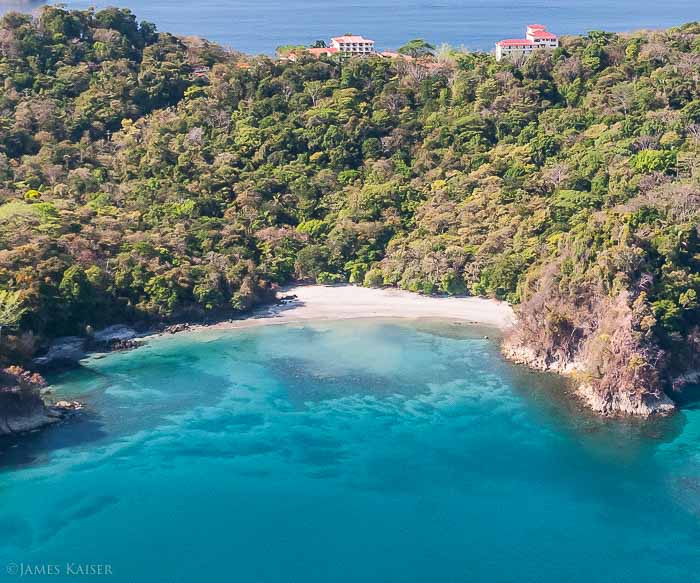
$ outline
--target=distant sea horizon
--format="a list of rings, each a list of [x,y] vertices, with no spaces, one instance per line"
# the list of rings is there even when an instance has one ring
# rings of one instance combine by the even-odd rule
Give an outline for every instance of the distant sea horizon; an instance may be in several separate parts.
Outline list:
[[[413,38],[423,38],[436,45],[444,43],[472,50],[490,51],[497,40],[523,36],[526,24],[540,22],[557,34],[585,34],[592,29],[619,32],[676,26],[699,19],[696,1],[670,0],[663,2],[620,0],[613,3],[602,0],[528,0],[516,3],[499,0],[488,2],[480,0],[349,0],[330,9],[328,3],[317,0],[203,0],[197,2],[178,0],[65,0],[60,3],[72,9],[100,8],[117,6],[131,9],[139,19],[155,23],[159,30],[181,35],[199,36],[246,53],[271,55],[279,45],[308,44],[344,33],[360,34],[375,40],[379,49],[395,49]],[[31,12],[47,4],[59,4],[40,0],[0,0],[0,14],[13,10]]]

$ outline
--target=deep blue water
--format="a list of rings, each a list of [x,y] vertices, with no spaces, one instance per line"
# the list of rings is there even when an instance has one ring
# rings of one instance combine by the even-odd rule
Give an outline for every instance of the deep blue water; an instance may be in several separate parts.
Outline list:
[[[245,52],[272,54],[277,46],[284,44],[304,44],[348,32],[364,35],[374,39],[381,48],[396,48],[408,40],[419,36],[437,44],[446,43],[471,49],[491,50],[498,39],[524,36],[524,25],[534,22],[546,23],[552,31],[562,34],[582,34],[594,29],[621,31],[672,26],[699,19],[698,1],[694,0],[507,0],[349,0],[338,2],[319,0],[63,0],[63,4],[73,8],[102,7],[112,5],[130,7],[140,18],[155,22],[162,31],[202,36]],[[45,3],[40,0],[0,0],[0,10],[19,6],[29,11]]]
[[[349,321],[193,333],[158,339],[141,349],[89,360],[85,368],[53,378],[57,392],[87,401],[89,415],[0,448],[0,580],[11,563],[28,566],[89,562],[109,565],[114,575],[106,580],[124,582],[349,583],[366,582],[659,583],[696,581],[700,568],[700,409],[688,408],[671,419],[652,423],[595,420],[577,408],[558,379],[529,373],[505,363],[484,331],[449,324]]]

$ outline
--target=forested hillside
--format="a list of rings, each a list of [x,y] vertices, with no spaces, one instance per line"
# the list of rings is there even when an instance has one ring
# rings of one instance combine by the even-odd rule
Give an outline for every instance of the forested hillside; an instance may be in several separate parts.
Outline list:
[[[294,280],[390,285],[424,293],[476,294],[518,303],[521,325],[506,347],[510,356],[541,368],[575,368],[599,410],[655,408],[679,376],[697,368],[700,357],[700,186],[700,24],[623,35],[598,32],[567,38],[553,54],[536,54],[520,66],[446,48],[422,60],[353,59],[342,62],[305,57],[294,63],[233,54],[203,41],[161,33],[124,10],[70,12],[53,6],[36,18],[12,13],[0,20],[0,290],[0,318],[6,326],[0,344],[5,360],[19,361],[33,353],[42,338],[77,333],[118,321],[179,317],[225,309],[245,310],[266,298],[272,285]],[[212,68],[205,77],[193,74],[201,65]]]

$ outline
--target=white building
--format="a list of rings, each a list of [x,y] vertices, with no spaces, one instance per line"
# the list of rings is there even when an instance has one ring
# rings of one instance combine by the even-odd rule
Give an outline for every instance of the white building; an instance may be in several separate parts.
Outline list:
[[[545,49],[553,49],[559,47],[559,41],[557,35],[547,31],[544,25],[535,24],[527,26],[526,38],[522,39],[507,39],[496,42],[496,59],[499,61],[505,58],[516,60],[521,57],[527,57],[535,51]]]
[[[331,49],[336,49],[333,52],[343,53],[353,55],[360,55],[373,54],[375,50],[374,46],[376,41],[367,39],[361,36],[351,35],[345,35],[343,36],[335,37],[331,39]]]

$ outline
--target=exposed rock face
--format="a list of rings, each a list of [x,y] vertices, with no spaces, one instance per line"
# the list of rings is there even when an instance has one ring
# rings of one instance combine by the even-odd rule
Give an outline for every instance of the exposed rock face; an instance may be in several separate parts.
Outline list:
[[[58,338],[54,340],[45,354],[34,359],[34,364],[42,370],[61,368],[70,368],[76,366],[81,360],[87,356],[88,351],[94,351],[105,352],[130,349],[141,345],[135,339],[137,335],[136,331],[126,325],[114,325],[97,332],[87,338],[75,336]]]
[[[590,381],[577,381],[576,393],[586,405],[596,412],[606,416],[629,415],[647,417],[672,413],[676,407],[673,401],[659,388],[653,389],[622,383],[614,387]],[[529,346],[519,345],[517,334],[505,340],[502,346],[504,356],[514,362],[544,372],[552,372],[576,378],[577,373],[585,377],[586,365],[579,356],[568,357],[540,352]]]
[[[10,367],[0,371],[0,435],[29,431],[56,421],[57,417],[52,417],[40,394],[40,389],[44,384],[43,378],[38,375],[33,375],[17,367]]]
[[[615,415],[620,414],[646,417],[671,413],[675,408],[673,401],[660,390],[654,393],[626,389],[614,391],[602,391],[591,384],[583,383],[577,387],[577,393],[590,408],[604,415]]]
[[[124,325],[114,325],[97,332],[88,340],[87,347],[88,350],[108,352],[122,350],[127,350],[137,347],[141,344],[136,340],[137,332],[133,329]]]
[[[560,296],[557,280],[553,280],[533,294],[521,307],[518,325],[504,343],[503,350],[506,357],[514,361],[542,371],[549,371],[572,376],[577,384],[576,392],[585,404],[595,411],[605,415],[626,415],[647,416],[671,413],[676,406],[664,392],[668,356],[660,347],[654,333],[655,318],[641,283],[635,292],[623,291],[614,296],[609,296],[599,291],[576,287],[572,296]]]
[[[45,355],[38,357],[34,359],[34,364],[43,369],[69,366],[73,366],[86,356],[86,339],[79,337],[64,337],[54,341]]]
[[[502,346],[502,351],[505,357],[513,362],[527,366],[533,369],[545,372],[554,372],[560,374],[572,374],[578,370],[582,370],[583,365],[579,362],[562,355],[554,355],[538,351],[534,347],[519,345],[514,337],[509,337],[504,342]]]
[[[97,332],[93,334],[93,342],[98,343],[107,343],[105,344],[121,341],[130,340],[136,337],[137,334],[135,330],[125,325],[114,325]]]
[[[82,409],[81,403],[60,401],[52,406],[47,405],[41,395],[40,389],[46,384],[41,375],[29,373],[17,367],[9,367],[0,371],[0,436],[31,431],[57,422],[74,412]]]
[[[0,435],[25,432],[56,422],[58,418],[51,415],[42,398],[37,390],[26,389],[15,386],[0,388]]]
[[[165,327],[163,331],[165,333],[171,334],[175,334],[186,331],[190,330],[191,328],[190,324],[186,323],[178,323],[180,324],[175,324]]]

